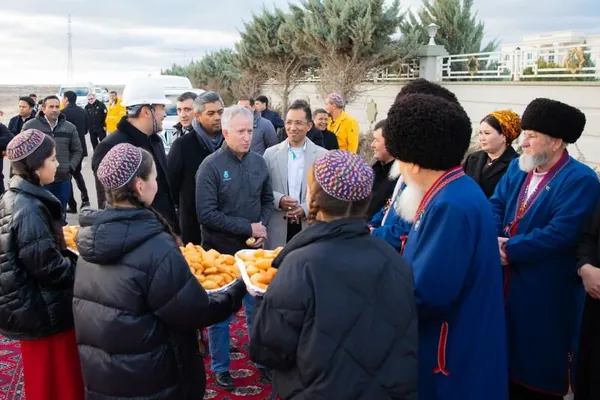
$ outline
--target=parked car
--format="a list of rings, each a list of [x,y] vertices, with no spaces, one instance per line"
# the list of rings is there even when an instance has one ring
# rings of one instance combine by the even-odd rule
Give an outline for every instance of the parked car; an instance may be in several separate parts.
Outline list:
[[[84,108],[87,104],[87,96],[90,92],[94,92],[94,85],[90,82],[85,83],[75,83],[65,84],[61,86],[57,95],[61,100],[66,91],[73,91],[77,94],[77,98],[76,105]]]
[[[94,87],[93,90],[94,94],[95,94],[97,99],[102,102],[107,103],[109,102],[109,93],[106,89],[98,87]]]

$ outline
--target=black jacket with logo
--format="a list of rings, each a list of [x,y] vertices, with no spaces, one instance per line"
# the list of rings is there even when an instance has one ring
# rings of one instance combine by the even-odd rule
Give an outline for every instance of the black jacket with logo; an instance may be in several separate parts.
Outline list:
[[[252,234],[251,223],[262,222],[266,227],[274,209],[274,197],[267,165],[263,157],[252,151],[245,154],[241,160],[237,158],[225,143],[221,148],[206,158],[200,166],[196,175],[196,205],[198,220],[202,228],[202,246],[206,249],[213,249],[226,254],[234,254],[238,251],[247,247],[245,242]]]

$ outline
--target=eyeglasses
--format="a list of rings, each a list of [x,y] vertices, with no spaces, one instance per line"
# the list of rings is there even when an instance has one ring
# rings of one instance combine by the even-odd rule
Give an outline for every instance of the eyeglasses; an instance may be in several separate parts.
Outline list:
[[[301,127],[307,125],[307,121],[296,121],[286,120],[285,123],[286,126],[297,126]]]

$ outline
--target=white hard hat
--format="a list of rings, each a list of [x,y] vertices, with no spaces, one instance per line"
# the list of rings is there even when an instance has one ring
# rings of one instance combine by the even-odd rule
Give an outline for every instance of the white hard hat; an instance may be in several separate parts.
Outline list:
[[[149,76],[132,79],[125,87],[123,92],[122,105],[128,107],[139,105],[155,105],[167,105],[172,103],[165,95],[165,90],[163,84],[158,80]]]

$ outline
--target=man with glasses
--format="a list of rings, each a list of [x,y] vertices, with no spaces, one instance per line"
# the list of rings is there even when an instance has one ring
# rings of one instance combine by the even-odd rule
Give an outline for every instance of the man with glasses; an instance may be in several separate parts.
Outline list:
[[[267,230],[269,234],[266,240],[265,248],[270,249],[283,246],[306,226],[306,218],[308,214],[308,205],[306,201],[307,185],[307,175],[315,160],[324,154],[326,150],[312,142],[307,136],[313,125],[311,111],[307,104],[300,102],[295,102],[289,107],[285,122],[285,127],[287,134],[287,139],[277,145],[266,150],[264,157],[268,167],[273,189],[275,211],[269,221]]]

